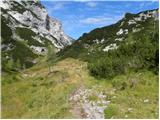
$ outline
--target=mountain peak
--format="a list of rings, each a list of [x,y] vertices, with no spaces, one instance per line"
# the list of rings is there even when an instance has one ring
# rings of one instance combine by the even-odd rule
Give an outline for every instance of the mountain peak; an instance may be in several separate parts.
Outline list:
[[[69,44],[71,44],[70,39],[67,35],[64,34],[61,23],[56,19],[52,18],[50,18],[46,10],[45,9],[37,0],[33,1],[23,1],[19,0],[13,1],[8,2],[7,0],[2,0],[1,8],[7,13],[5,15],[3,12],[2,16],[8,15],[12,17],[14,19],[19,22],[19,24],[15,23],[11,23],[16,27],[21,25],[21,27],[26,27],[30,28],[39,34],[44,36],[48,38],[56,47],[56,48],[61,49],[65,46]],[[57,42],[53,39],[56,38],[57,40]]]
[[[35,58],[40,55],[44,55],[47,53],[48,45],[54,46],[56,51],[58,51],[71,44],[72,38],[71,38],[65,34],[62,28],[62,25],[59,20],[50,17],[47,12],[44,6],[37,0],[32,1],[24,0],[13,0],[15,1],[2,0],[0,3],[1,10],[2,26],[3,31],[2,32],[2,47],[4,53],[4,58],[6,58],[7,59],[3,61],[9,61],[9,59],[14,59],[15,63],[19,58],[22,64],[28,64],[28,60],[30,64],[34,63],[36,62],[33,62]],[[23,49],[27,51],[28,55],[23,56],[25,55],[20,51],[19,52],[18,49],[23,46]],[[17,53],[14,53],[14,51],[18,51]],[[15,55],[18,54],[18,56]]]

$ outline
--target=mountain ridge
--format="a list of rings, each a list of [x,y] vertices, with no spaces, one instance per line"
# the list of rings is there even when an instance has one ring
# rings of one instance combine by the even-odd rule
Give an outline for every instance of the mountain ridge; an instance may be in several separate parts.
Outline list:
[[[117,22],[106,26],[100,27],[98,27],[94,29],[89,31],[90,32],[84,33],[77,39],[77,40],[81,39],[79,38],[83,36],[83,34],[86,34],[93,31],[93,30],[98,29],[105,28],[113,25],[116,24],[125,18],[127,14],[134,15],[140,14],[143,13],[150,11],[158,11],[159,9],[160,8],[156,8],[154,9],[141,11],[137,13],[133,13],[127,12],[125,13],[124,17],[121,17],[123,18],[117,21]]]
[[[92,44],[102,44],[98,46],[104,46],[105,44],[109,45],[114,43],[118,43],[118,44],[124,40],[125,40],[129,33],[134,33],[138,32],[142,30],[146,27],[144,24],[147,24],[148,21],[152,21],[157,24],[158,18],[159,9],[154,9],[152,10],[148,10],[140,12],[139,12],[136,14],[128,13],[130,14],[129,16],[127,12],[125,15],[122,19],[118,21],[114,24],[113,24],[99,28],[94,29],[87,33],[83,33],[83,35],[76,40],[73,44],[67,47],[58,54],[66,56],[65,55],[66,52],[67,54],[67,50],[71,50],[74,45],[80,48],[84,49],[85,52],[87,52],[87,48],[88,46],[92,46]],[[144,16],[144,20],[142,20],[143,18]],[[71,55],[69,56],[74,56],[72,55]],[[74,52],[73,50],[72,52]],[[63,53],[64,51],[64,55]],[[150,14],[152,15],[149,15]],[[78,54],[77,55],[78,57]]]
[[[156,10],[150,10],[143,12],[138,13],[140,14],[128,14],[122,19],[116,23],[109,26],[104,27],[95,29],[88,33],[83,34],[80,38],[71,45],[62,50],[58,53],[61,58],[62,59],[70,57],[73,58],[88,62],[88,68],[93,76],[100,78],[113,77],[117,75],[125,73],[128,70],[133,70],[148,69],[157,72],[158,68],[158,39],[159,41],[158,33],[159,29],[158,28],[159,24],[158,20],[158,16],[159,10],[155,9]]]
[[[38,1],[24,1],[18,0],[12,1],[2,0],[0,5],[1,9],[2,27],[3,31],[2,32],[2,54],[3,58],[2,63],[6,64],[10,64],[6,62],[11,61],[16,62],[20,61],[21,66],[25,66],[29,67],[38,62],[35,58],[46,55],[48,51],[48,46],[50,46],[54,47],[55,52],[58,51],[66,46],[71,44],[72,38],[65,34],[62,28],[62,25],[59,20],[50,17],[47,12],[44,6]],[[21,46],[23,46],[24,51],[26,51],[26,56],[21,52],[17,48]]]

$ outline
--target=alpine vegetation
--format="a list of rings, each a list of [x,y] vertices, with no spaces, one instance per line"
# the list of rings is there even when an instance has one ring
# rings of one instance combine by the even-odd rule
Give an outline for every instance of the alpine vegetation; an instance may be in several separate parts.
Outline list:
[[[2,62],[1,87],[2,92],[1,97],[1,117],[7,119],[9,118],[42,119],[99,119],[158,119],[159,115],[159,91],[158,93],[159,81],[159,9],[149,9],[156,8],[155,2],[146,2],[134,1],[132,6],[131,1],[125,1],[121,2],[117,1],[88,1],[80,2],[69,1],[17,0],[0,0],[1,14],[1,58]],[[126,13],[119,20],[116,15],[121,13],[120,9]],[[77,40],[73,40],[70,36],[78,35],[79,33],[83,33]],[[114,19],[117,21],[113,24],[107,24],[110,19],[113,23]],[[134,7],[133,13],[127,13],[131,10],[130,6]],[[83,30],[88,28],[90,32],[86,33]]]
[[[17,62],[20,66],[12,65],[13,67],[11,68],[26,68],[30,67],[39,61],[35,60],[38,56],[42,56],[46,54],[47,52],[47,45],[51,45],[55,47],[56,51],[58,51],[66,46],[71,44],[71,42],[72,38],[71,38],[64,33],[61,23],[57,19],[49,17],[48,13],[44,7],[40,2],[36,0],[29,1],[13,0],[15,1],[2,0],[0,4],[1,10],[2,32],[2,69],[6,69],[8,67],[12,67],[7,64],[11,64],[12,60],[15,64]]]

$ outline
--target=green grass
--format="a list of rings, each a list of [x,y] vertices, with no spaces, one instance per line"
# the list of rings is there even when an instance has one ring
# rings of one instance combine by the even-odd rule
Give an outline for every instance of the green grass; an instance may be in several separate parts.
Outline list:
[[[106,108],[104,112],[105,114],[105,118],[108,119],[112,118],[112,117],[118,113],[118,112],[115,105],[110,105],[110,106]]]
[[[21,79],[21,81],[15,82],[17,81],[12,81],[12,83],[3,85],[2,90],[2,118],[63,118],[63,113],[65,116],[69,114],[70,113],[66,110],[69,109],[68,102],[68,94],[74,87],[75,86],[64,83],[57,82],[55,81],[59,78],[53,76],[55,76],[54,74],[48,78],[43,79],[42,77],[36,77],[29,79]],[[53,77],[53,79],[51,78],[50,77]]]
[[[74,76],[75,70],[72,70],[64,69],[61,65],[65,64],[67,63],[60,63],[59,62],[60,66],[60,68],[58,64],[51,74],[46,66],[35,66],[34,69],[29,69],[23,72],[28,75],[26,76],[23,74],[13,74],[11,77],[11,74],[4,74],[3,72],[2,81],[2,118],[71,118],[72,116],[70,112],[69,111],[70,108],[68,100],[70,95],[76,87],[80,85],[80,79],[77,74],[77,72]],[[71,69],[70,64],[74,64],[73,68],[77,70],[77,68],[74,68],[75,64],[78,62],[73,61],[74,63],[71,61],[68,67]],[[18,80],[14,79],[18,77],[19,78]]]
[[[149,71],[143,71],[136,73],[132,72],[127,74],[128,75],[123,75],[115,77],[112,81],[114,81],[112,84],[114,85],[116,89],[114,96],[116,96],[116,98],[112,98],[111,100],[111,104],[108,106],[110,107],[114,106],[114,110],[115,109],[119,112],[115,112],[112,115],[113,118],[127,118],[124,116],[128,116],[128,118],[142,118],[140,119],[149,118],[158,118],[158,75],[156,75],[153,73]],[[108,113],[110,117],[111,112],[108,110],[106,108],[105,113],[106,118],[108,118]],[[120,86],[120,88],[123,86],[123,82],[121,81],[125,81],[126,83],[125,88],[123,89],[119,89]],[[135,84],[132,88],[131,86],[133,79]],[[145,103],[144,100],[149,100],[149,102]],[[131,107],[132,111],[128,111]],[[117,85],[116,87],[115,84]]]
[[[158,118],[158,76],[153,73],[149,71],[143,71],[135,72],[131,71],[123,75],[119,75],[109,80],[105,79],[96,79],[89,75],[87,68],[86,63],[73,59],[69,58],[59,62],[54,66],[52,66],[52,71],[50,74],[46,64],[40,64],[26,70],[19,74],[6,74],[2,73],[2,118],[74,118],[70,110],[71,107],[68,100],[73,91],[81,86],[85,86],[87,88],[92,88],[94,85],[96,91],[102,91],[106,96],[106,100],[111,101],[109,105],[104,112],[106,118],[127,118],[124,116],[128,116],[128,118]],[[124,86],[122,81],[126,81],[126,85],[125,89],[120,89],[122,88],[118,86]],[[92,100],[97,101],[97,98],[94,96],[90,96],[89,99]],[[132,83],[132,80],[136,81],[134,86],[130,87]],[[143,102],[148,98],[149,102]]]

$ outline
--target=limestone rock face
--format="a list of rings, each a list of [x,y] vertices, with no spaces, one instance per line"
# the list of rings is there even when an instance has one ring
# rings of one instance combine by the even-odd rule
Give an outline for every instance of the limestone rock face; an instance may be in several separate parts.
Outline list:
[[[0,4],[1,10],[2,8],[2,14],[1,12],[2,17],[3,17],[9,21],[8,26],[14,29],[16,29],[16,27],[23,27],[27,28],[31,30],[37,34],[38,37],[39,35],[46,38],[51,41],[54,46],[59,49],[61,49],[68,45],[70,45],[72,39],[64,33],[61,23],[57,19],[49,17],[49,16],[46,10],[38,1],[34,0],[35,1],[19,0],[10,1],[6,0],[2,0]]]
[[[16,63],[21,65],[17,65],[19,66],[24,66],[23,68],[29,67],[36,63],[38,56],[42,56],[47,55],[49,48],[47,47],[52,46],[54,50],[54,51],[58,51],[71,44],[71,42],[73,39],[66,35],[63,30],[60,21],[59,21],[55,18],[51,18],[48,14],[46,10],[39,1],[35,0],[30,1],[26,0],[1,0],[0,2],[1,14],[1,23],[2,32],[1,36],[2,42],[1,41],[2,59],[2,66],[4,67],[11,63],[15,63],[15,65],[11,65],[15,67]]]

